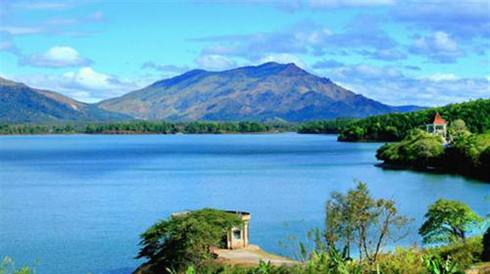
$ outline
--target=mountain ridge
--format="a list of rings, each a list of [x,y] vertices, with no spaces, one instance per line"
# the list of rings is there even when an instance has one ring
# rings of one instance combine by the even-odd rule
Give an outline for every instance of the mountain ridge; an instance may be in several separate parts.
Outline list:
[[[52,91],[32,88],[24,84],[5,79],[0,77],[0,122],[11,123],[40,123],[66,121],[106,121],[130,119],[132,118],[124,114],[112,112],[100,109],[97,105],[84,103],[75,100],[71,98]]]
[[[129,93],[117,98],[113,98],[102,101],[97,104],[103,109],[127,114],[139,119],[154,120],[211,120],[220,121],[243,120],[262,120],[279,119],[296,122],[347,117],[357,118],[400,111],[423,109],[423,107],[409,107],[405,106],[395,107],[384,104],[355,93],[336,84],[327,78],[314,75],[298,67],[294,63],[280,64],[273,62],[269,62],[256,66],[248,66],[217,72],[202,70],[192,70],[172,78],[160,80],[144,88]]]
[[[294,63],[284,64],[269,62],[256,66],[248,66],[222,71],[210,71],[195,69],[174,77],[157,81],[144,88],[130,92],[120,97],[108,99],[95,104],[84,103],[52,91],[33,88],[22,83],[0,78],[0,122],[13,123],[38,123],[64,121],[101,121],[137,119],[149,120],[188,121],[194,120],[209,121],[282,121],[299,122],[315,120],[323,120],[341,117],[357,118],[394,112],[407,112],[426,108],[415,106],[390,106],[355,93],[336,84],[328,78],[314,75],[298,67]]]

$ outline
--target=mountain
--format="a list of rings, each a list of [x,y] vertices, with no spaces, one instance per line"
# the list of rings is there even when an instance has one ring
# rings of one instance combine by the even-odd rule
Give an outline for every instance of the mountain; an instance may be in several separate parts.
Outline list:
[[[400,111],[400,107],[394,107],[386,105],[352,92],[334,83],[329,79],[316,76],[309,73],[293,64],[280,64],[272,62],[256,66],[250,66],[219,72],[213,72],[202,70],[193,70],[176,77],[156,82],[145,88],[131,92],[121,97],[103,101],[98,104],[103,109],[127,114],[139,119],[192,120],[214,120],[218,121],[235,120],[274,120],[301,121],[327,119],[339,117],[363,117]]]
[[[43,90],[35,89],[23,84],[0,78],[0,122],[9,123],[38,123],[64,121],[92,121],[111,120],[132,119],[128,115],[112,112],[101,109],[96,105],[79,102],[70,98],[54,92]]]

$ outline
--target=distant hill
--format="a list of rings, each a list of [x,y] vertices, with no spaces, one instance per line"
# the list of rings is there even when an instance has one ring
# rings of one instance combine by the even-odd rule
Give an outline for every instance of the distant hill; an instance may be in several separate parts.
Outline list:
[[[245,120],[268,121],[272,120],[301,121],[328,119],[340,117],[350,117],[357,118],[394,112],[411,111],[421,107],[409,106],[392,107],[352,92],[334,83],[329,79],[313,75],[293,64],[280,64],[271,62],[256,66],[250,66],[219,72],[213,72],[202,70],[193,70],[176,77],[156,82],[150,86],[129,93],[121,97],[103,101],[98,104],[103,109],[127,114],[139,119],[160,120],[213,120],[218,121]]]
[[[5,123],[39,123],[63,121],[96,121],[113,120],[130,119],[133,118],[125,114],[115,113],[101,109],[96,105],[79,102],[70,98],[54,92],[43,90],[35,89],[23,84],[0,78],[0,122]]]

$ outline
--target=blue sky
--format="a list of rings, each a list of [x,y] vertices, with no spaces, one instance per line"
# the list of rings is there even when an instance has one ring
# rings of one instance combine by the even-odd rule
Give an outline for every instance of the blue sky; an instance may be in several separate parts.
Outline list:
[[[195,68],[217,71],[272,61],[283,63],[293,62],[310,72],[328,78],[353,91],[388,104],[397,105],[414,104],[432,106],[490,97],[490,2],[486,0],[434,0],[430,1],[410,0],[357,0],[225,1],[128,1],[21,1],[1,0],[0,42],[0,76],[22,82],[35,87],[53,90],[85,102],[95,102],[120,95]]]

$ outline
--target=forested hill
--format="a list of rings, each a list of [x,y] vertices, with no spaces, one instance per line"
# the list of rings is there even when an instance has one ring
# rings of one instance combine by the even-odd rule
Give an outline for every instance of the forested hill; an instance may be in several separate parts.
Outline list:
[[[466,127],[473,133],[482,133],[490,129],[490,99],[479,99],[479,100],[456,104],[452,104],[442,107],[406,113],[395,113],[369,117],[351,122],[340,130],[338,139],[341,141],[397,141],[401,140],[407,135],[409,131],[415,128],[425,129],[425,124],[432,120],[436,111],[438,111],[444,119],[450,123],[457,119],[461,119],[466,123]]]

